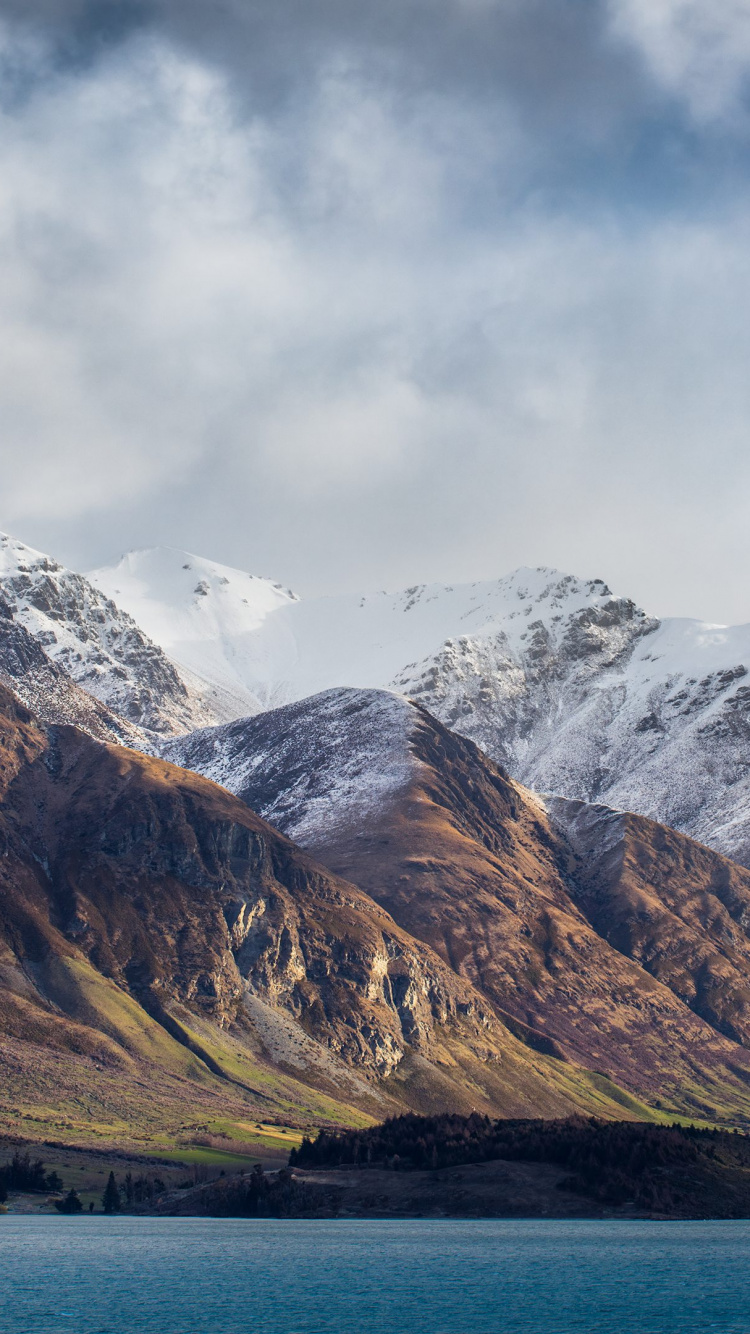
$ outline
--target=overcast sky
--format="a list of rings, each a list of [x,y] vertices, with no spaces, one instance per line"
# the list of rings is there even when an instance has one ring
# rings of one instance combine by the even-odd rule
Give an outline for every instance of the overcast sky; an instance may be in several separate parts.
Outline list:
[[[130,547],[170,543],[280,580],[306,593],[497,577],[520,564],[545,564],[605,580],[656,612],[750,621],[750,4],[741,0],[224,0],[0,0],[0,311],[1,527],[79,569],[106,563]]]

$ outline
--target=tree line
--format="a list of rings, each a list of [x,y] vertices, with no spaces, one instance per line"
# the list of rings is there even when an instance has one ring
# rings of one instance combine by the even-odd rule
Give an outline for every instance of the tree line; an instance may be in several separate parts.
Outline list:
[[[42,1193],[61,1196],[53,1201],[56,1208],[62,1214],[82,1213],[83,1205],[74,1187],[63,1196],[64,1182],[56,1171],[47,1172],[44,1161],[38,1158],[32,1160],[29,1153],[16,1149],[12,1158],[0,1167],[0,1203],[5,1203],[10,1192]],[[166,1189],[164,1181],[154,1174],[142,1174],[135,1177],[128,1171],[121,1187],[111,1170],[101,1201],[103,1211],[110,1214],[149,1204]],[[95,1206],[91,1201],[88,1211],[93,1212]]]
[[[0,1167],[0,1203],[4,1203],[7,1199],[10,1191],[21,1191],[33,1193],[54,1193],[60,1191],[64,1184],[56,1171],[47,1173],[44,1162],[40,1159],[32,1160],[28,1152],[22,1154],[17,1148],[11,1159]]]
[[[206,1187],[200,1192],[200,1207],[203,1213],[216,1217],[280,1218],[300,1216],[315,1211],[320,1205],[318,1194],[312,1192],[301,1182],[296,1180],[288,1168],[266,1176],[261,1164],[255,1164],[251,1173],[220,1179]]]
[[[299,1148],[290,1153],[290,1167],[384,1167],[394,1170],[438,1169],[499,1159],[555,1164],[570,1173],[559,1186],[612,1205],[632,1200],[640,1207],[656,1211],[677,1208],[686,1189],[690,1189],[687,1170],[693,1163],[730,1165],[739,1180],[750,1165],[750,1141],[743,1135],[690,1126],[627,1122],[611,1122],[577,1116],[556,1120],[497,1120],[475,1113],[469,1116],[445,1114],[429,1117],[408,1114],[387,1119],[383,1124],[362,1130],[321,1131],[315,1140],[305,1137]]]

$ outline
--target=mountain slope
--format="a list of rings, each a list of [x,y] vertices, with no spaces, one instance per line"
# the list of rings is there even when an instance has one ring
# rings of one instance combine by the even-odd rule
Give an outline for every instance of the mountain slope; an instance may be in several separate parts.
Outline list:
[[[706,1115],[746,1097],[740,1089],[750,1070],[750,1015],[747,1008],[750,946],[744,927],[750,920],[750,873],[684,838],[642,820],[638,827],[639,847],[629,855],[636,869],[648,850],[658,869],[660,844],[672,840],[675,888],[690,907],[671,909],[659,882],[645,870],[631,876],[633,902],[628,903],[622,877],[610,892],[635,924],[640,911],[636,884],[657,903],[671,931],[662,930],[662,964],[655,966],[652,951],[627,946],[626,932],[606,933],[614,908],[594,911],[588,900],[598,894],[598,871],[564,830],[560,813],[551,821],[538,799],[512,781],[477,749],[400,696],[378,692],[339,690],[166,744],[165,753],[225,784],[329,866],[379,901],[405,929],[431,946],[457,974],[470,980],[539,1047],[605,1072],[640,1096]],[[605,857],[613,839],[606,829],[591,838],[594,854]]]
[[[214,719],[214,715],[189,693],[180,676],[161,648],[147,638],[128,614],[117,607],[82,576],[68,570],[46,556],[5,535],[0,535],[0,596],[16,622],[35,639],[48,658],[76,684],[130,724],[158,733],[180,732]]]
[[[578,607],[566,608],[568,580],[543,571],[550,579],[540,590],[519,571],[517,592],[528,622],[526,638],[509,635],[507,622],[491,634],[446,644],[438,654],[399,673],[397,685],[485,749],[524,783],[538,790],[634,810],[688,833],[744,863],[750,862],[750,774],[746,756],[750,733],[750,688],[745,681],[750,663],[750,626],[720,627],[687,620],[651,621],[629,601],[608,596],[583,599]]]
[[[9,606],[0,597],[0,682],[8,687],[43,722],[72,724],[97,739],[147,750],[151,742],[146,733],[120,717],[75,683],[61,667],[48,658],[38,641],[15,619]]]
[[[720,627],[687,620],[657,621],[597,580],[585,581],[547,569],[519,570],[499,581],[460,586],[421,585],[400,593],[296,600],[270,585],[180,553],[134,553],[112,570],[98,571],[91,577],[137,618],[185,670],[196,671],[223,696],[216,716],[251,714],[337,686],[393,688],[420,701],[445,724],[473,740],[518,779],[534,789],[636,811],[687,833],[750,866],[750,627]],[[190,564],[183,577],[190,582],[198,573],[208,592],[195,598],[191,624],[203,626],[192,642],[171,623],[183,615],[186,592],[173,593],[173,565]]]
[[[554,1060],[523,1043],[498,1019],[491,1002],[359,889],[329,873],[222,788],[164,762],[95,742],[72,727],[40,727],[9,693],[0,689],[0,841],[0,1025],[8,1041],[4,1080],[13,1104],[58,1105],[47,1081],[40,1090],[36,1073],[56,1068],[62,1083],[88,1061],[85,1094],[90,1092],[92,1066],[123,1082],[131,1102],[155,1067],[163,1100],[194,1106],[186,1080],[197,1080],[197,1103],[224,1085],[234,1116],[243,1098],[252,1110],[329,1106],[328,1119],[352,1119],[353,1109],[383,1115],[397,1107],[474,1107],[523,1114],[581,1109],[612,1116],[624,1094],[575,1065]]]
[[[564,833],[579,862],[571,894],[597,932],[666,985],[716,1029],[750,1049],[750,873],[698,843],[642,817],[554,797],[544,803],[555,825]]]

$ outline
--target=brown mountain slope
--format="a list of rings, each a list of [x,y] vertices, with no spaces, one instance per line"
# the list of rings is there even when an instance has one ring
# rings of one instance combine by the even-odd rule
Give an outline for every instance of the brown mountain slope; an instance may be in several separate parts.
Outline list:
[[[9,693],[0,690],[0,941],[0,1023],[6,1035],[5,1087],[17,1107],[34,1083],[36,1057],[43,1052],[43,1087],[34,1089],[34,1117],[76,1101],[75,1087],[66,1087],[72,1056],[87,1064],[78,1100],[113,1101],[110,1077],[128,1084],[129,1097],[144,1100],[144,1086],[169,1103],[202,1104],[222,1086],[236,1117],[238,1101],[280,1109],[304,1105],[301,1085],[316,1092],[319,1118],[345,1120],[355,1106],[381,1116],[397,1106],[487,1108],[518,1114],[583,1109],[612,1115],[624,1094],[579,1069],[529,1049],[500,1022],[490,1002],[423,943],[413,939],[359,889],[332,875],[224,790],[204,779],[134,752],[97,743],[71,727],[40,727]]]
[[[468,979],[504,1011],[547,1041],[547,1048],[604,1072],[651,1101],[706,1115],[747,1111],[750,1055],[738,1041],[746,977],[741,905],[750,903],[750,874],[681,836],[661,831],[651,847],[652,864],[664,872],[661,844],[681,851],[673,877],[684,909],[672,912],[658,969],[625,930],[610,931],[611,906],[594,913],[601,873],[577,851],[534,796],[510,780],[471,743],[448,731],[422,709],[384,692],[333,691],[275,712],[171,743],[183,762],[224,781],[338,874],[356,883],[387,909],[406,930],[428,943],[457,974]],[[721,953],[714,939],[724,929],[694,905],[727,876],[737,909],[730,925],[738,945]],[[666,889],[654,880],[650,893],[666,914]],[[611,884],[611,899],[623,903],[623,877]],[[650,825],[654,840],[661,826]]]
[[[750,872],[702,845],[644,817],[554,797],[544,802],[554,823],[566,837],[578,860],[571,895],[594,927],[614,947],[635,960],[719,1031],[750,1049]]]

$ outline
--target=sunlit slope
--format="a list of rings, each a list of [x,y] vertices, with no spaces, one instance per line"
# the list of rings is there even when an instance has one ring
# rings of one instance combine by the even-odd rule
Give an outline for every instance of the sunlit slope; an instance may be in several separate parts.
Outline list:
[[[477,1108],[518,1115],[584,1110],[614,1116],[622,1105],[638,1113],[618,1088],[527,1044],[503,1022],[493,1003],[428,945],[413,937],[367,894],[323,868],[221,787],[164,762],[93,741],[72,727],[39,727],[28,711],[3,692],[0,722],[3,804],[0,828],[7,853],[0,863],[1,1009],[8,1104],[39,1125],[56,1110],[72,1124],[126,1124],[131,1136],[139,1126],[173,1125],[178,1105],[189,1115],[273,1115],[294,1123],[386,1115],[399,1108]]]
[[[746,1107],[745,1081],[750,1067],[750,1029],[745,1026],[750,949],[744,926],[750,915],[750,873],[686,838],[647,821],[637,822],[640,846],[629,840],[631,906],[627,906],[622,876],[608,891],[607,907],[594,911],[606,888],[591,860],[612,848],[606,821],[588,849],[579,846],[537,798],[510,779],[479,750],[401,696],[381,691],[332,691],[270,713],[168,743],[169,752],[186,764],[225,782],[338,874],[357,884],[519,1025],[528,1042],[609,1075],[639,1098],[704,1116]],[[653,922],[660,907],[662,958],[657,968],[648,948],[629,947],[626,929],[617,929],[617,904],[636,926],[639,893]],[[667,846],[673,850],[673,888],[691,908],[668,910],[668,870],[660,856]],[[648,850],[653,864],[636,893],[632,878]]]

